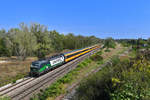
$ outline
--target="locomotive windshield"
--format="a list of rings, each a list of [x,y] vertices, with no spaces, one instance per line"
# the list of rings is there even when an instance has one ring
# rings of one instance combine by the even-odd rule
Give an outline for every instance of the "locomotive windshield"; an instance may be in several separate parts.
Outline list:
[[[40,63],[36,62],[32,62],[31,67],[38,68],[40,67]]]
[[[32,63],[33,66],[39,66],[39,63]]]
[[[41,60],[43,61],[38,61],[32,62],[31,67],[34,68],[38,68],[42,67],[43,63],[44,64],[48,62],[45,60]]]

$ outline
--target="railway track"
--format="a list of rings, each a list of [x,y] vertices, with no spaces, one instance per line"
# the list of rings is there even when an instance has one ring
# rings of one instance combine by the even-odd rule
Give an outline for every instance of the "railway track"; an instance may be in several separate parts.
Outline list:
[[[14,86],[20,83],[29,79],[31,77],[27,77],[27,78],[20,79],[22,80],[13,84],[11,83],[7,85],[0,88],[0,92],[5,91],[5,90]],[[1,97],[1,93],[0,95]]]
[[[36,78],[32,78],[28,77],[29,78],[24,79],[21,81],[17,83],[13,84],[12,85],[0,90],[0,96],[2,96],[16,89],[17,88],[18,88],[34,80]]]
[[[59,78],[63,76],[71,70],[75,68],[76,68],[77,64],[83,60],[84,59],[88,57],[92,54],[96,52],[96,51],[100,49],[96,49],[96,50],[90,52],[70,62],[66,64],[65,64],[58,68],[48,73],[37,78],[30,78],[30,77],[23,80],[17,83],[2,89],[0,89],[0,96],[7,96],[11,98],[13,100],[27,100],[35,94],[40,93],[38,92],[42,89],[44,89]]]

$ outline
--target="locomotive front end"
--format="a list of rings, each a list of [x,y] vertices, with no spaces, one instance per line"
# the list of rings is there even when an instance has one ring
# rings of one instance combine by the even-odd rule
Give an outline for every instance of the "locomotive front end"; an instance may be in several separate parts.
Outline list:
[[[37,61],[34,62],[33,61],[30,67],[30,74],[29,72],[30,76],[38,76],[39,74],[40,67],[40,63]]]

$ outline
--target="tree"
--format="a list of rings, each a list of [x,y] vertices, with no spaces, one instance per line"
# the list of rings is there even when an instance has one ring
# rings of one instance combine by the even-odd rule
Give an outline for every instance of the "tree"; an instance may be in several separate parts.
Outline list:
[[[150,47],[150,39],[149,37],[147,41],[148,47],[149,49]]]
[[[35,35],[37,44],[36,51],[36,56],[40,59],[41,59],[45,58],[46,54],[48,54],[51,50],[51,41],[49,37],[49,31],[48,33],[47,29],[44,25],[36,24],[32,24],[31,27],[31,32]]]
[[[69,50],[75,49],[75,42],[76,44],[75,36],[71,33],[70,33],[66,35],[64,41],[65,50],[66,49],[71,49]]]
[[[34,33],[31,33],[28,27],[23,23],[22,23],[18,26],[20,26],[20,29],[18,28],[13,29],[9,30],[8,34],[8,38],[7,40],[10,48],[12,48],[12,52],[14,56],[15,55],[17,56],[19,60],[25,60],[27,56],[31,56],[31,55],[36,48],[36,42],[35,38],[36,39],[34,35],[32,34]]]
[[[89,44],[86,45],[93,45],[101,42],[99,38],[97,38],[94,36],[90,36],[89,39]]]
[[[0,29],[0,56],[10,56],[11,55],[8,48],[7,49],[6,42],[6,32],[3,28],[1,31]]]
[[[104,43],[104,47],[108,48],[107,49],[111,48],[115,48],[116,45],[114,40],[111,38],[107,38]]]
[[[62,51],[64,46],[63,45],[63,37],[57,32],[55,31],[57,30],[53,30],[52,32],[51,30],[49,36],[51,40],[51,44],[53,47],[55,51]]]
[[[81,48],[85,47],[86,44],[84,44],[86,40],[86,37],[81,36],[83,35],[79,35],[77,36],[76,37],[75,48],[78,49],[76,48]],[[88,41],[87,40],[87,42],[88,42]]]
[[[36,38],[32,32],[31,32],[29,27],[23,23],[20,24],[21,32],[21,33],[24,38],[25,39],[21,41],[20,39],[20,42],[23,42],[21,44],[24,48],[26,52],[25,53],[26,55],[31,56],[32,56],[34,51],[36,50],[36,44],[37,46]]]
[[[19,23],[19,28],[11,28],[7,33],[4,29],[0,30],[0,56],[16,56],[21,60],[25,60],[27,56],[34,56],[36,55],[39,59],[42,58],[43,58],[52,51],[56,52],[60,52],[65,49],[71,49],[69,50],[76,49],[77,49],[89,46],[96,44],[100,42],[100,39],[95,37],[96,36],[84,36],[80,35],[76,36],[74,34],[70,33],[66,35],[62,34],[61,34],[55,30],[51,31],[49,31],[46,29],[48,28],[43,25],[38,24],[34,24],[34,23],[29,26],[23,23],[21,23],[20,25]]]

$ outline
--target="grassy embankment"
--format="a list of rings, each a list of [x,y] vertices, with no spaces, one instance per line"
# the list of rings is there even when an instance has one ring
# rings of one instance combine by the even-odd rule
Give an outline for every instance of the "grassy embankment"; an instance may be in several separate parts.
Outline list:
[[[91,76],[87,78],[82,82],[77,90],[77,92],[73,99],[74,100],[97,100],[101,99],[106,100],[149,100],[150,96],[150,77],[150,51],[146,52],[133,52],[128,55],[131,56],[121,60],[116,56],[112,58],[112,63],[105,66],[102,70]]]
[[[91,57],[86,59],[82,62],[79,64],[77,68],[71,71],[63,77],[58,80],[55,82],[49,87],[46,90],[42,91],[41,92],[41,93],[34,97],[34,100],[38,99],[43,100],[47,99],[48,100],[53,100],[60,97],[64,94],[67,93],[67,88],[78,82],[83,79],[84,79],[86,74],[90,72],[92,72],[90,71],[99,67],[99,66],[109,59],[114,55],[120,54],[121,53],[127,49],[119,45],[117,45],[115,49],[110,49],[110,52],[103,52],[106,50],[101,51],[97,53]]]

